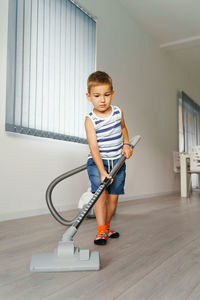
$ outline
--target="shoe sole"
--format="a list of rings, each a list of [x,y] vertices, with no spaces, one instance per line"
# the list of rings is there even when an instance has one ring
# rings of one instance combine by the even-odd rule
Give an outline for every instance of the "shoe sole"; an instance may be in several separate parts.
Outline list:
[[[110,236],[108,237],[112,239],[119,238],[120,234],[119,236],[119,233],[115,233]]]
[[[102,240],[104,239],[100,240],[96,240],[95,239],[94,244],[99,245],[105,245],[107,242],[107,240]]]

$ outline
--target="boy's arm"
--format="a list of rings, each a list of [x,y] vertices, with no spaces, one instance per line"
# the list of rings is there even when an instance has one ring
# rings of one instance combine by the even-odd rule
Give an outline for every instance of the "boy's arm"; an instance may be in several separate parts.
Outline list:
[[[105,178],[105,177],[110,178],[112,177],[105,171],[102,159],[100,155],[100,154],[96,137],[96,132],[93,124],[90,118],[88,117],[86,117],[85,123],[85,127],[87,138],[92,157],[100,173],[101,179],[102,182]]]
[[[122,151],[122,155],[125,155],[127,159],[130,158],[133,152],[132,147],[128,145],[125,144],[129,144],[130,144],[129,139],[128,131],[125,124],[124,117],[122,110],[120,108],[121,112],[121,124],[123,139],[123,145],[124,143]]]

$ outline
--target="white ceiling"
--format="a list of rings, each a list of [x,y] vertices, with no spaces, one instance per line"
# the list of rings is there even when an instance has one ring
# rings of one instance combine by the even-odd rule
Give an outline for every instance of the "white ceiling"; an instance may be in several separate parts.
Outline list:
[[[154,40],[158,42],[162,49],[171,53],[182,66],[190,75],[200,79],[200,0],[119,0],[129,11],[133,17],[143,28],[147,32],[152,36]]]

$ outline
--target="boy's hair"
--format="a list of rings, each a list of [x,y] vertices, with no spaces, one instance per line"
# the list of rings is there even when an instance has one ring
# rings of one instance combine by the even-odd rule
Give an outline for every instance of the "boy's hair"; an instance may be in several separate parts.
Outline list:
[[[101,71],[97,71],[93,73],[88,77],[87,85],[88,91],[88,93],[90,93],[91,87],[94,86],[100,85],[103,84],[109,84],[112,92],[113,90],[113,86],[111,77],[106,73]]]

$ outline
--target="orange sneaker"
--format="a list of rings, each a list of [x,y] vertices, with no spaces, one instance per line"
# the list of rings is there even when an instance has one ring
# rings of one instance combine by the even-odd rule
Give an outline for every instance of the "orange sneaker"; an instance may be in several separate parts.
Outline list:
[[[105,245],[107,243],[108,235],[104,232],[97,234],[94,240],[94,244],[99,245]]]
[[[108,238],[119,238],[120,235],[119,232],[117,232],[113,230],[110,230],[109,228],[108,233]]]
[[[98,226],[97,229],[97,234],[94,240],[94,243],[97,245],[105,245],[107,241],[108,237],[108,234],[107,225],[101,225],[103,226]]]
[[[119,232],[117,232],[113,230],[110,229],[110,224],[111,223],[107,222],[106,223],[108,234],[108,238],[119,238],[120,235]]]

